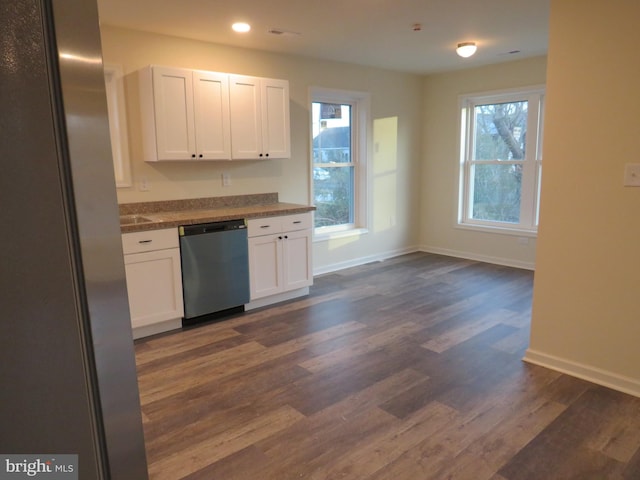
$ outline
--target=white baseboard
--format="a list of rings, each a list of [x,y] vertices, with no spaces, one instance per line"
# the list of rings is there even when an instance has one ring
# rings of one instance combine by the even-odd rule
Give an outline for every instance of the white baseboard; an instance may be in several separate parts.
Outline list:
[[[587,365],[575,362],[534,350],[528,348],[523,359],[526,362],[545,367],[557,371],[603,386],[635,396],[640,398],[640,380],[619,375],[611,372]]]
[[[419,251],[429,253],[438,254],[471,260],[517,268],[531,270],[535,270],[535,264],[531,262],[526,262],[507,258],[484,255],[470,252],[448,249],[426,245],[419,247]]]
[[[309,294],[309,287],[304,287],[302,288],[258,299],[251,302],[245,305],[245,311],[247,311],[281,302],[304,296]]]
[[[182,318],[175,319],[169,320],[154,324],[138,327],[132,329],[133,337],[135,339],[137,339],[165,332],[182,328]]]
[[[314,268],[314,275],[319,275],[333,272],[348,268],[357,266],[372,262],[381,261],[402,255],[419,251],[418,247],[407,247],[405,248],[363,257],[361,257],[320,267]]]

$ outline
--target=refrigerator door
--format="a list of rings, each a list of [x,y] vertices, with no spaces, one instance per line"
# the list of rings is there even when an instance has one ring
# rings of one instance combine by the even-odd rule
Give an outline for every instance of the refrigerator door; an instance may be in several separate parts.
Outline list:
[[[0,454],[78,454],[78,479],[147,479],[147,472],[116,197],[109,136],[96,1],[0,0],[0,166],[0,208],[3,230],[0,240],[2,263],[0,270],[0,302],[3,312],[0,328]]]

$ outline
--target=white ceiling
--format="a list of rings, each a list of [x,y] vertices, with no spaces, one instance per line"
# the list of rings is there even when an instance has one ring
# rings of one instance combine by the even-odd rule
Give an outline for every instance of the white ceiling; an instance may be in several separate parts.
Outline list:
[[[292,54],[409,72],[427,74],[547,54],[549,0],[98,0],[101,23],[234,46]],[[456,44],[463,41],[476,41],[479,51],[470,59],[461,59],[454,52]],[[253,28],[248,34],[237,34],[229,28],[234,21],[247,21]],[[268,32],[272,28],[300,34],[275,35]],[[422,31],[412,31],[415,23],[421,24]]]

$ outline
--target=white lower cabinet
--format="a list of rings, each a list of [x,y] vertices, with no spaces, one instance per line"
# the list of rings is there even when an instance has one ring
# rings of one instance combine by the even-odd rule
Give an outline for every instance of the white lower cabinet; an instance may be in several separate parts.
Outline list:
[[[282,256],[284,280],[283,285],[284,290],[287,291],[312,285],[313,281],[311,254],[312,243],[311,230],[305,230],[285,232],[283,246],[284,251]]]
[[[183,315],[183,299],[179,244],[177,228],[122,234],[127,287],[132,326],[135,338],[173,329],[180,328]]]
[[[248,233],[250,272],[250,295],[252,301],[263,298],[307,287],[313,284],[312,261],[311,254],[312,244],[311,213],[253,219],[248,220]]]
[[[250,269],[250,298],[252,300],[279,293],[283,291],[282,244],[280,233],[275,235],[266,235],[248,238]]]

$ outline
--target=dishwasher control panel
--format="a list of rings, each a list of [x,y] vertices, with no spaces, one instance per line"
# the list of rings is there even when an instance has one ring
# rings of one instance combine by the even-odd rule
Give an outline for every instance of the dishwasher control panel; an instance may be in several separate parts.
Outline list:
[[[245,219],[237,219],[239,220],[234,220],[215,222],[196,224],[179,227],[179,237],[194,235],[242,229],[246,229],[247,227]]]

